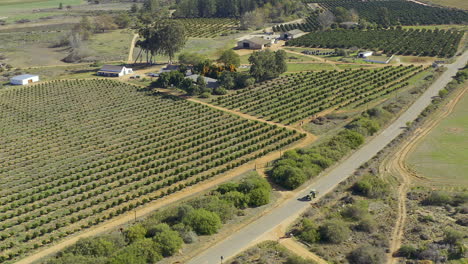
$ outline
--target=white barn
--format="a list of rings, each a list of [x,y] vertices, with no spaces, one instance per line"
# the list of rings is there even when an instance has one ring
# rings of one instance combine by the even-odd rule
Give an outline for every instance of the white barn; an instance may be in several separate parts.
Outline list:
[[[373,52],[371,51],[365,51],[358,53],[358,57],[361,58],[366,58],[373,55]]]
[[[13,77],[10,79],[10,83],[14,85],[26,85],[30,83],[38,82],[39,80],[39,76],[35,75],[25,74],[24,75],[20,75]]]
[[[130,68],[126,68],[125,66],[105,65],[97,72],[97,75],[101,76],[112,77],[120,77],[128,74],[132,74],[133,72],[134,71]]]

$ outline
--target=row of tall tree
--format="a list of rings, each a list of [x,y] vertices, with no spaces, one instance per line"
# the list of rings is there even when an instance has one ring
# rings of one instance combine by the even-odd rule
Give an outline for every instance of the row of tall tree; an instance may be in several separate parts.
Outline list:
[[[174,14],[175,17],[235,17],[239,18],[245,14],[245,13],[253,11],[260,7],[267,6],[266,10],[272,13],[286,15],[286,16],[298,11],[298,5],[302,6],[301,1],[285,0],[177,0],[176,5],[177,9]]]

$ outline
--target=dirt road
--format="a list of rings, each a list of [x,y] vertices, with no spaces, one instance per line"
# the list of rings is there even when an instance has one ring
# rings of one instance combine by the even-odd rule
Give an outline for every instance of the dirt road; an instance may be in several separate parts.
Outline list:
[[[138,37],[138,34],[134,34],[134,35],[129,48],[129,52],[127,62],[129,64],[133,63],[133,54],[136,41]]]
[[[284,246],[296,254],[304,258],[309,259],[314,261],[318,264],[327,264],[327,262],[315,254],[311,252],[299,242],[291,238],[280,239],[280,244]]]
[[[397,220],[392,234],[390,246],[390,252],[388,256],[388,263],[390,264],[397,263],[398,258],[394,257],[395,254],[398,250],[400,248],[404,232],[406,218],[407,214],[406,207],[406,200],[407,192],[412,180],[424,178],[409,168],[406,162],[408,156],[426,135],[454,110],[455,106],[464,95],[468,88],[466,86],[456,94],[455,98],[451,100],[439,111],[435,115],[430,121],[424,124],[414,132],[412,136],[405,140],[405,141],[399,150],[382,163],[379,171],[399,176],[401,180],[398,190],[398,211]]]

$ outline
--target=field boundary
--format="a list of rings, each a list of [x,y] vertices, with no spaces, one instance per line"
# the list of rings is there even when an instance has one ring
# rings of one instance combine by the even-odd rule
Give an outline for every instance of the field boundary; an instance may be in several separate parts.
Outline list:
[[[388,159],[382,163],[380,171],[384,171],[387,173],[396,173],[401,180],[400,186],[398,188],[398,205],[397,220],[394,227],[390,241],[390,252],[388,256],[388,263],[391,264],[397,263],[398,258],[395,256],[402,243],[407,213],[406,206],[406,196],[408,188],[411,184],[413,179],[417,178],[421,180],[428,181],[428,179],[418,174],[409,168],[406,162],[407,157],[421,141],[423,139],[445,118],[452,113],[459,100],[463,97],[468,88],[468,87],[464,87],[456,94],[455,98],[451,99],[443,108],[441,113],[440,110],[433,119],[426,123],[421,127],[414,131],[413,135],[405,140],[403,145]]]

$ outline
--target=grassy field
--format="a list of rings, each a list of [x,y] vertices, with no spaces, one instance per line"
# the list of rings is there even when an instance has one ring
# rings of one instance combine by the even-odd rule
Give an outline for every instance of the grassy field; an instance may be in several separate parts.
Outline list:
[[[416,171],[434,181],[444,183],[451,185],[468,186],[468,177],[466,172],[468,171],[468,149],[467,145],[468,139],[468,97],[466,94],[458,103],[452,113],[427,135],[410,156],[408,162]]]
[[[88,42],[87,46],[93,54],[92,57],[99,61],[126,61],[128,57],[128,53],[133,36],[133,32],[126,30],[117,30],[93,35],[92,39]]]
[[[35,10],[41,9],[56,8],[58,9],[60,2],[65,7],[69,5],[72,6],[80,5],[86,2],[82,0],[2,0],[0,3],[0,18],[9,22],[15,21],[21,19],[36,19],[41,17],[45,17],[53,15],[55,13],[45,12],[32,12]]]
[[[212,39],[206,38],[189,38],[184,48],[181,52],[176,55],[176,61],[178,54],[185,52],[202,54],[209,58],[213,60],[218,59],[222,51],[227,49],[234,48],[236,41],[231,38],[233,37],[223,37],[219,38]],[[169,58],[165,56],[156,56],[156,61],[159,63],[163,62],[167,62]],[[138,47],[134,49],[133,59],[137,58],[137,56],[140,50]]]
[[[223,173],[302,138],[298,133],[262,123],[246,120],[205,106],[162,94],[151,94],[139,91],[133,86],[114,81],[100,80],[59,81],[31,86],[5,89],[0,92],[0,155],[0,253],[0,263],[17,259],[39,248],[130,211],[135,208]]]

